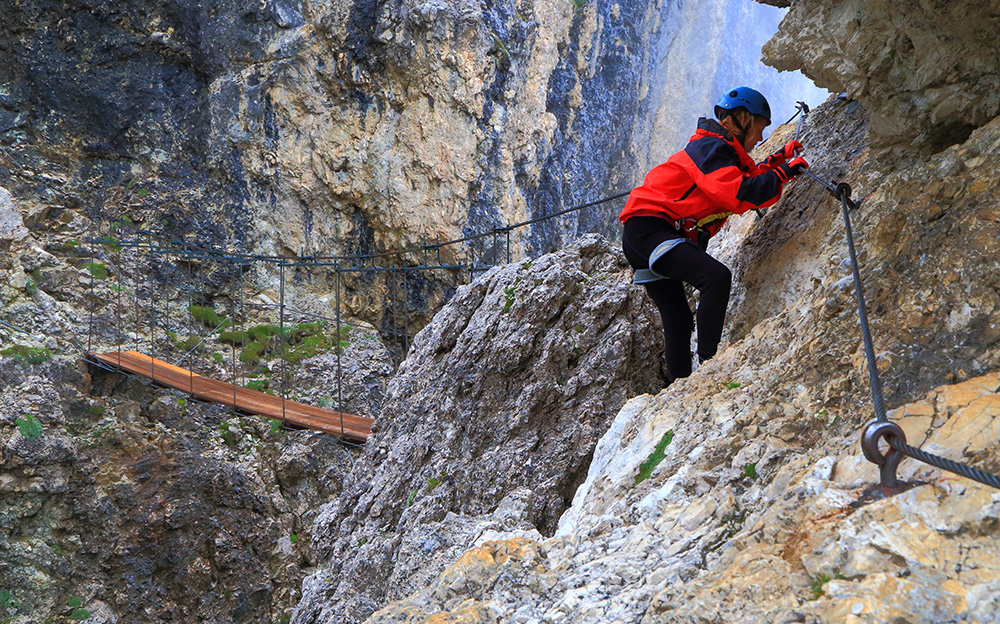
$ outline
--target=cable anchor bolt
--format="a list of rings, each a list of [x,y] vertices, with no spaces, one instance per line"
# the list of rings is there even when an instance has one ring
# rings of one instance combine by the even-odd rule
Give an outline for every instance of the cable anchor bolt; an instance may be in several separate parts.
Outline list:
[[[842,199],[846,201],[848,208],[852,211],[860,207],[860,202],[855,202],[851,197],[852,190],[850,185],[845,182],[838,182],[833,188],[829,188],[831,194],[835,199],[840,200]]]
[[[867,459],[880,467],[880,480],[883,488],[896,488],[900,486],[896,476],[896,471],[900,462],[904,455],[891,445],[893,441],[906,445],[906,436],[902,429],[894,422],[874,420],[866,425],[861,437],[861,447],[864,454]],[[884,456],[879,449],[879,441],[884,438],[890,445]]]

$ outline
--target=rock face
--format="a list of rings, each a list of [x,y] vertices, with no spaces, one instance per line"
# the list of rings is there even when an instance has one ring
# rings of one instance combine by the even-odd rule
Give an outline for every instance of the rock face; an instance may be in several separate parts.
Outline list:
[[[257,417],[241,417],[85,364],[77,355],[83,343],[97,351],[116,348],[98,314],[96,331],[88,337],[87,305],[101,313],[123,283],[116,274],[91,292],[94,276],[41,249],[34,235],[22,226],[18,207],[1,215],[8,245],[0,260],[3,323],[0,327],[0,562],[0,621],[27,624],[90,614],[91,622],[159,621],[286,622],[299,599],[303,571],[313,564],[309,543],[318,507],[339,493],[342,479],[352,464],[351,451],[331,438],[285,430]],[[289,363],[288,394],[314,404],[375,417],[392,367],[389,354],[372,332],[354,326],[339,335],[339,348]],[[233,349],[209,335],[184,365],[226,380],[234,365],[223,355]],[[165,334],[156,340],[157,355],[180,354]],[[161,327],[177,327],[160,317]],[[345,381],[338,382],[338,363]],[[271,368],[279,371],[270,352]]]
[[[870,145],[877,150],[912,151],[925,155],[965,141],[973,130],[1000,114],[1000,78],[995,71],[1000,62],[1000,51],[994,41],[1000,26],[1000,6],[989,0],[966,0],[958,2],[901,4],[890,1],[868,2],[839,2],[831,1],[796,3],[783,21],[777,35],[764,47],[764,61],[780,70],[800,69],[820,86],[863,102],[871,118]]]
[[[646,0],[578,4],[561,0],[483,5],[465,2],[315,2],[272,0],[251,6],[230,0],[96,4],[82,0],[53,9],[44,2],[23,2],[0,15],[0,26],[8,35],[0,45],[0,126],[7,146],[1,183],[23,201],[48,206],[51,219],[68,209],[105,222],[124,215],[173,239],[188,236],[203,244],[234,245],[243,250],[280,253],[365,252],[454,237],[532,216],[621,185],[632,175],[631,130],[641,112],[636,91],[650,73],[657,54],[646,42],[666,7],[648,7]],[[575,168],[573,185],[554,174],[560,164]],[[643,16],[634,29],[621,15]]]
[[[46,252],[69,263],[79,261],[61,245],[115,235],[113,222],[126,220],[142,239],[213,250],[282,256],[370,253],[462,238],[628,190],[648,164],[675,149],[724,84],[756,81],[743,63],[721,62],[721,58],[756,58],[765,30],[778,22],[774,10],[754,33],[733,43],[714,38],[710,55],[702,42],[706,29],[721,32],[748,21],[745,1],[714,0],[709,10],[694,1],[659,3],[647,0],[454,2],[269,0],[251,5],[231,0],[129,1],[97,6],[91,0],[74,0],[55,9],[42,0],[19,3],[0,17],[0,100],[0,183],[15,196],[30,231],[64,238],[39,241]],[[400,331],[387,300],[405,298],[411,308],[407,331],[414,335],[453,292],[451,274],[428,274],[404,287],[392,282],[394,274],[345,273],[343,311],[386,331]],[[513,260],[555,249],[586,231],[614,233],[619,204],[607,203],[508,233]],[[453,245],[444,252],[448,264],[488,266],[508,259],[492,237]],[[72,290],[74,270],[44,271],[43,293]],[[279,276],[265,267],[255,279],[277,291]],[[238,288],[233,272],[210,293]],[[420,265],[420,254],[395,259],[400,266]],[[330,293],[310,284],[316,298]]]
[[[10,194],[6,189],[0,188],[0,249],[7,253],[11,244],[22,240],[27,237],[29,233],[23,222],[20,212],[16,209],[15,202]]]
[[[17,199],[30,230],[48,233],[71,229],[99,239],[111,220],[125,218],[164,241],[184,240],[195,248],[225,248],[264,254],[368,253],[453,238],[518,220],[594,193],[593,180],[617,182],[632,173],[628,154],[610,161],[597,154],[625,154],[636,114],[635,88],[646,71],[643,32],[618,29],[610,45],[594,45],[610,7],[578,7],[564,0],[482,7],[467,3],[269,1],[252,5],[228,0],[186,1],[103,3],[80,1],[53,9],[44,2],[23,2],[0,15],[0,29],[9,34],[0,44],[0,129],[3,133],[0,181]],[[586,161],[587,183],[564,186],[562,178],[543,179],[544,163],[558,150],[560,161]],[[381,327],[382,298],[350,297],[350,311]],[[435,308],[445,286],[432,280],[418,298]],[[583,130],[592,117],[614,120],[598,138]],[[558,244],[566,230],[543,232],[533,244]],[[456,247],[457,258],[490,253],[488,241],[471,250]],[[645,0],[630,0],[629,14],[642,14]],[[349,285],[377,293],[388,286],[365,283]],[[515,258],[523,247],[519,232],[513,239]],[[75,277],[69,272],[55,284],[62,289]]]
[[[888,401],[899,404],[917,399],[942,382],[962,381],[1000,368],[1000,354],[995,347],[1000,337],[1000,303],[997,279],[989,269],[999,248],[995,173],[1000,165],[993,146],[1000,137],[1000,118],[973,133],[969,140],[901,171],[889,173],[874,164],[861,139],[865,129],[864,114],[857,104],[835,99],[812,116],[803,137],[817,174],[829,180],[849,180],[861,205],[852,218],[867,303]],[[807,361],[819,364],[800,383],[824,389],[824,401],[867,383],[859,352],[860,338],[840,207],[820,185],[804,180],[787,189],[780,217],[754,224],[753,233],[734,227],[734,238],[720,243],[717,255],[733,267],[736,285],[728,338],[750,356],[765,361],[793,348]],[[776,144],[787,138],[778,132],[772,141]],[[763,350],[751,353],[748,340]]]
[[[70,614],[73,601],[104,623],[149,620],[278,622],[298,601],[301,571],[309,562],[308,545],[316,507],[336,492],[350,462],[336,441],[277,429],[262,419],[236,417],[218,408],[196,404],[180,396],[151,394],[142,384],[86,366],[65,356],[34,365],[16,357],[0,357],[0,490],[2,494],[0,542],[0,588],[10,600],[0,603],[0,616],[13,622],[40,622]],[[33,419],[37,426],[36,433],[23,424]]]
[[[908,460],[900,471],[915,487],[888,499],[870,496],[876,472],[857,452],[857,434],[872,413],[837,205],[817,186],[801,178],[762,222],[734,219],[713,246],[737,277],[725,345],[690,378],[657,392],[659,334],[653,310],[611,245],[592,238],[544,259],[497,268],[463,290],[424,332],[383,400],[384,348],[373,363],[347,367],[362,382],[343,397],[357,411],[385,408],[370,444],[348,477],[344,449],[159,395],[62,358],[34,362],[44,341],[0,325],[0,619],[25,624],[73,616],[76,603],[100,621],[282,621],[297,600],[296,622],[385,621],[778,622],[995,621],[998,612],[997,493]],[[492,3],[390,2],[64,2],[57,10],[41,0],[8,4],[0,17],[0,185],[0,270],[3,321],[36,333],[80,338],[80,316],[100,303],[87,289],[86,258],[71,250],[114,217],[202,248],[229,246],[264,253],[363,252],[455,236],[548,212],[635,179],[637,162],[653,158],[649,129],[672,125],[670,99],[655,100],[669,39],[671,19],[705,3],[577,2]],[[992,471],[1000,470],[997,430],[1000,321],[996,5],[983,1],[907,4],[818,1],[796,3],[765,56],[776,67],[802,69],[822,85],[849,95],[814,111],[803,138],[816,174],[851,182],[862,203],[854,222],[886,398],[912,443]],[[515,254],[556,245],[608,215],[583,214],[514,236]],[[309,398],[332,399],[328,354],[293,373]],[[347,283],[347,308],[377,316],[383,285],[370,285],[371,302]],[[430,282],[405,294],[437,303],[447,291]],[[498,257],[488,242],[456,253],[454,259]],[[718,1],[700,17],[716,27],[730,5]],[[6,351],[16,340],[30,342],[35,351]],[[691,82],[709,84],[708,72],[694,68]],[[792,134],[777,131],[771,150]]]
[[[123,216],[167,240],[185,240],[196,246],[279,254],[366,253],[452,239],[524,220],[628,189],[649,162],[663,156],[662,142],[680,142],[725,84],[754,81],[741,64],[721,60],[757,58],[759,43],[748,37],[704,47],[704,31],[723,32],[746,20],[745,3],[717,0],[705,11],[701,3],[634,0],[495,2],[269,0],[251,5],[231,0],[98,3],[74,0],[54,9],[43,0],[19,2],[0,18],[0,116],[0,180],[38,221],[53,227],[62,220],[86,218],[98,229]],[[550,251],[585,231],[613,232],[615,208],[604,206],[513,233],[514,258]],[[454,250],[458,258],[496,258],[489,239]],[[689,117],[678,124],[679,109]]]
[[[411,621],[730,622],[884,622],[894,618],[931,623],[953,618],[992,622],[998,613],[996,491],[912,460],[904,460],[899,475],[916,486],[891,498],[871,497],[878,470],[861,456],[857,436],[873,415],[839,207],[820,186],[800,178],[762,221],[734,218],[713,245],[715,253],[733,266],[736,289],[727,337],[717,356],[659,394],[639,397],[627,403],[598,445],[588,475],[551,539],[521,531],[486,533],[434,581],[372,615],[371,622]],[[879,365],[892,418],[899,421],[912,445],[995,472],[1000,468],[1000,442],[996,433],[1000,384],[999,336],[997,187],[999,118],[974,131],[966,141],[917,164],[884,174],[859,141],[866,129],[865,111],[856,103],[834,99],[813,112],[803,139],[815,172],[830,180],[848,179],[863,202],[852,218]],[[795,128],[784,128],[759,153],[780,145]],[[650,478],[636,482],[642,463],[654,463]]]
[[[816,449],[803,452],[776,438],[756,445],[745,436],[752,416],[732,417],[746,410],[748,390],[736,389],[686,400],[666,393],[629,402],[597,449],[592,470],[555,537],[544,541],[492,534],[461,556],[432,583],[407,600],[384,608],[367,621],[373,623],[438,621],[705,622],[886,622],[897,618],[930,624],[954,618],[985,622],[994,621],[998,611],[996,520],[1000,499],[995,490],[915,463],[903,463],[902,476],[928,482],[889,499],[858,499],[872,477],[873,467],[854,450],[853,439],[839,437],[835,456]],[[974,452],[1000,415],[1000,379],[996,374],[933,390],[925,400],[903,406],[892,415],[921,442]],[[648,454],[667,430],[674,433],[664,458],[648,481],[636,485],[637,459]],[[996,466],[996,437],[990,434],[987,444]],[[743,469],[754,459],[755,477]],[[721,428],[707,427],[714,418]]]
[[[372,436],[341,498],[322,509],[314,531],[314,549],[325,564],[304,584],[304,597],[293,620],[297,622],[360,621],[386,600],[405,595],[433,576],[487,529],[551,532],[584,475],[597,439],[628,396],[660,388],[661,333],[643,291],[630,284],[630,271],[619,250],[593,234],[563,250],[533,261],[497,267],[462,289],[417,337],[411,352],[390,385]]]

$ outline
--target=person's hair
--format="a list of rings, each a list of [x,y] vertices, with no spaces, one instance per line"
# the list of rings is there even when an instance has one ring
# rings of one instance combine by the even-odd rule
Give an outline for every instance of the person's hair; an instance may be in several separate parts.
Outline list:
[[[717,106],[716,113],[717,117],[719,121],[722,121],[728,117],[737,115],[740,112],[749,113],[748,108],[741,106],[739,106],[732,109],[725,109]]]
[[[735,138],[741,142],[746,138],[747,130],[755,117],[746,109],[742,107],[737,108],[726,112],[727,114],[721,116],[719,120],[721,125],[731,132]],[[750,121],[748,124],[741,124],[739,120],[740,117],[739,112],[741,111],[746,114]]]

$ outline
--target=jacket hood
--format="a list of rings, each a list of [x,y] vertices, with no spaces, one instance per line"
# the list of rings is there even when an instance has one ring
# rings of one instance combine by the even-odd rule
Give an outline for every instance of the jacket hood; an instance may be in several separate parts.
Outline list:
[[[735,138],[729,130],[723,126],[717,121],[717,120],[703,117],[699,118],[697,126],[698,130],[704,131],[719,135],[728,142],[735,142]]]

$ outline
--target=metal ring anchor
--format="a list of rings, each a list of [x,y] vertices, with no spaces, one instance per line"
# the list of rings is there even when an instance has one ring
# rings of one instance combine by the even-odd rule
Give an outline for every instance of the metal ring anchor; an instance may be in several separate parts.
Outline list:
[[[896,471],[899,463],[904,456],[903,454],[891,446],[883,456],[880,451],[878,444],[881,438],[886,438],[888,443],[893,437],[900,443],[906,444],[906,437],[904,432],[897,424],[887,421],[874,420],[868,423],[862,433],[861,442],[861,448],[866,458],[880,467],[881,486],[888,488],[897,488],[899,484],[896,478]]]

